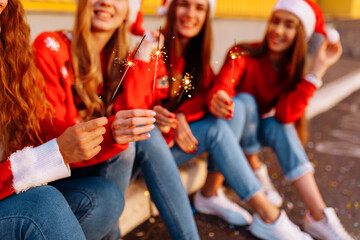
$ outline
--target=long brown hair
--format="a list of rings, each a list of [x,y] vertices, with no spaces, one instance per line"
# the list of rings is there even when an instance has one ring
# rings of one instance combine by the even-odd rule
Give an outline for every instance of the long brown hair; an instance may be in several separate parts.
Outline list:
[[[105,79],[102,72],[101,63],[99,54],[94,51],[94,44],[91,37],[91,9],[89,0],[80,0],[78,1],[72,40],[71,47],[72,61],[75,77],[75,81],[74,86],[79,97],[85,106],[85,110],[79,110],[79,116],[86,121],[92,118],[111,114],[111,95],[117,83],[121,68],[121,64],[114,64],[119,59],[125,59],[128,54],[129,45],[128,34],[128,24],[126,20],[119,26],[105,47],[105,55],[108,59],[106,68]],[[98,91],[103,88],[105,95],[101,98]]]
[[[294,43],[284,54],[282,60],[278,63],[278,67],[280,71],[279,77],[290,81],[288,90],[290,91],[295,89],[296,85],[304,78],[305,73],[306,59],[307,47],[306,38],[306,34],[303,26],[300,21],[298,25]],[[239,44],[240,48],[245,50],[246,54],[248,54],[253,57],[259,57],[264,55],[269,52],[268,44],[266,34],[260,44],[253,45],[247,44]],[[300,119],[295,122],[295,126],[299,137],[302,143],[305,144],[308,137],[306,117],[305,112]],[[269,22],[271,22],[271,18]]]
[[[192,75],[192,85],[195,86],[193,96],[198,88],[207,87],[210,83],[205,81],[209,80],[210,70],[211,49],[212,41],[212,32],[210,14],[210,6],[208,6],[205,22],[199,34],[191,39],[183,53],[180,52],[181,48],[180,37],[177,30],[176,23],[176,13],[175,15],[178,0],[173,0],[170,4],[165,27],[163,31],[165,38],[165,42],[164,44],[165,48],[168,52],[168,57],[169,61],[166,62],[167,68],[171,79],[176,76],[177,62],[179,57],[184,56],[184,68],[183,75],[187,73]],[[170,81],[170,89],[172,89],[172,85],[173,81]],[[183,97],[181,102],[185,100]]]
[[[0,118],[0,143],[3,149],[3,154],[0,161],[4,160],[13,152],[29,145],[36,145],[42,143],[40,120],[46,116],[50,109],[48,104],[44,95],[44,83],[42,78],[35,66],[34,58],[30,44],[30,29],[24,18],[24,11],[22,5],[19,0],[9,0],[8,4],[0,16],[1,31],[0,34],[0,95],[0,107],[1,111]]]

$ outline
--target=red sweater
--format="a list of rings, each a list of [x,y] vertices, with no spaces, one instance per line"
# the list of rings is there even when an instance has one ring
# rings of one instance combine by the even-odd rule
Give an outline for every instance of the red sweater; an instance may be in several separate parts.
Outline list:
[[[161,100],[166,99],[169,93],[169,78],[166,66],[162,58],[159,59],[158,64],[155,89],[155,93],[152,93],[155,70],[155,59],[153,56],[150,62],[144,62],[136,59],[136,64],[130,68],[124,81],[122,87],[123,91],[119,95],[116,100],[116,104],[119,108],[114,110],[118,111],[121,109],[133,109],[137,108],[152,109],[155,104],[161,105]],[[195,92],[194,96],[189,97],[184,92],[184,98],[186,98],[175,111],[177,113],[184,113],[188,122],[196,121],[202,118],[207,111],[206,104],[206,95],[214,75],[213,75],[212,69],[208,79],[201,81],[201,85]],[[178,59],[177,72],[182,75],[184,64],[184,59]],[[169,137],[168,141],[172,138],[171,133]]]
[[[314,85],[304,79],[297,84],[295,90],[289,90],[289,79],[280,78],[278,73],[273,69],[268,55],[255,58],[247,56],[243,56],[232,59],[230,54],[235,51],[235,47],[229,51],[225,62],[215,81],[207,98],[207,103],[209,107],[211,100],[216,91],[224,90],[232,97],[238,93],[244,92],[253,95],[257,101],[259,114],[261,115],[267,113],[275,108],[275,118],[283,123],[289,123],[294,122],[300,118],[304,113],[310,99],[316,90]]]
[[[33,44],[37,66],[42,73],[44,77],[47,89],[46,94],[47,98],[55,110],[54,122],[54,126],[47,131],[46,134],[47,140],[57,137],[67,128],[79,122],[78,117],[78,111],[75,104],[72,87],[74,82],[70,48],[71,40],[70,41],[71,36],[64,35],[66,34],[59,31],[57,32],[45,32],[39,35],[35,40]],[[114,115],[108,119],[108,123],[106,126],[106,132],[104,135],[104,140],[101,145],[102,151],[90,160],[71,164],[72,168],[83,167],[96,164],[105,161],[121,152],[127,148],[128,144],[121,145],[116,143],[113,138],[111,132],[111,124],[114,118]]]

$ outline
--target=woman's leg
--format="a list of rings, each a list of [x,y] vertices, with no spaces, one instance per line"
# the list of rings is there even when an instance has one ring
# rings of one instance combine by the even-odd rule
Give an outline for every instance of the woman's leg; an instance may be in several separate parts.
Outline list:
[[[322,239],[353,239],[346,231],[341,224],[332,208],[327,208],[316,184],[313,174],[313,167],[308,159],[294,127],[292,124],[285,125],[280,123],[274,118],[262,119],[260,126],[260,140],[266,145],[271,147],[277,156],[279,162],[286,177],[290,179],[310,213],[304,225],[304,229],[316,237]]]
[[[58,189],[64,196],[79,222],[84,232],[87,239],[101,239],[112,229],[117,222],[121,214],[124,207],[124,199],[119,189],[113,182],[101,177],[86,177],[88,178],[67,179],[50,184]]]
[[[129,185],[136,152],[135,147],[135,143],[129,143],[129,147],[124,151],[102,163],[87,167],[72,170],[72,176],[76,178],[83,177],[97,176],[105,178],[111,181],[117,185],[123,196],[125,196],[126,189]],[[121,236],[119,226],[119,222],[116,222],[112,229],[110,231],[103,239],[119,239]]]
[[[40,239],[49,239],[60,240],[64,239],[75,240],[86,239],[80,225],[62,194],[56,189],[50,186],[41,186],[39,187],[33,188],[17,195],[13,195],[0,201],[0,239]]]
[[[141,169],[152,198],[159,211],[161,216],[165,223],[173,239],[199,239],[199,237],[191,209],[190,203],[181,180],[177,166],[171,153],[158,128],[151,131],[151,138],[143,141],[137,142],[136,147],[137,154],[136,155],[137,161],[140,161]]]
[[[264,145],[271,147],[277,156],[279,163],[286,177],[292,181],[300,196],[310,211],[311,215],[316,219],[320,219],[324,217],[322,212],[326,206],[321,196],[313,176],[313,168],[307,157],[300,141],[297,136],[295,129],[292,124],[285,125],[279,122],[274,118],[266,118],[261,121],[260,130],[260,138]]]
[[[177,163],[181,164],[191,158],[207,150],[217,166],[229,184],[240,197],[249,204],[256,213],[254,220],[250,228],[253,234],[264,239],[311,239],[308,235],[300,231],[287,217],[284,211],[282,212],[269,202],[265,195],[261,190],[261,187],[243,154],[240,147],[232,133],[232,131],[226,121],[209,116],[208,117],[190,124],[191,131],[199,143],[197,154],[189,154],[184,152],[176,145],[171,149]]]

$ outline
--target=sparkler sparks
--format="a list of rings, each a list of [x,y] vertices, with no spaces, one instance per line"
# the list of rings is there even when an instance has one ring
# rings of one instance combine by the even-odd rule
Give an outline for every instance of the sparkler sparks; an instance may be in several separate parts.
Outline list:
[[[192,84],[192,80],[193,76],[186,72],[182,80],[182,84],[178,86],[180,87],[178,88],[182,88],[179,94],[177,101],[177,103],[179,103],[185,91],[187,93],[191,90],[195,88]],[[189,99],[191,96],[189,93],[188,95]]]
[[[156,77],[158,62],[159,56],[161,52],[160,49],[160,41],[161,31],[161,27],[160,25],[159,32],[157,47],[157,50],[155,54],[156,54],[155,70],[154,73],[153,88],[153,94],[155,90],[156,81]]]
[[[238,47],[236,45],[236,41],[235,39],[234,50],[230,51],[230,59],[232,60],[231,67],[231,82],[234,83],[235,83],[234,74],[234,69],[235,59],[240,58],[246,53],[242,51],[239,51]]]
[[[141,40],[135,51],[134,55],[132,56],[131,60],[130,60],[126,63],[126,67],[127,66],[125,71],[115,90],[112,96],[112,100],[113,100],[126,75],[129,69],[133,64],[134,66],[133,60],[141,45],[146,36],[147,35],[144,35]]]

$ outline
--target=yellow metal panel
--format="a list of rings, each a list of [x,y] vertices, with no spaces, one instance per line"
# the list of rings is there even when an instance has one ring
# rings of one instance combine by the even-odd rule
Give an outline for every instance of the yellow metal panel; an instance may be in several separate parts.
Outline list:
[[[221,17],[241,17],[262,18],[268,18],[271,12],[271,10],[276,1],[277,0],[217,0],[216,16]]]
[[[217,0],[215,16],[220,17],[244,17],[263,18],[267,18],[269,15],[274,4],[275,4],[276,0]],[[161,4],[163,0],[144,0],[142,9],[145,14],[155,14],[157,9]]]
[[[144,14],[148,14],[152,15],[156,14],[156,9],[162,4],[163,0],[143,0],[143,3],[142,10]]]
[[[336,0],[318,0],[319,5],[321,6],[327,16],[335,17],[352,18],[360,18],[360,0],[340,0],[342,1]]]
[[[21,1],[25,9],[31,11],[41,11],[60,12],[74,12],[76,8],[76,6],[74,0],[37,0],[29,1],[23,0]]]

